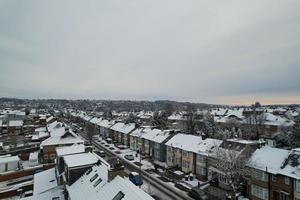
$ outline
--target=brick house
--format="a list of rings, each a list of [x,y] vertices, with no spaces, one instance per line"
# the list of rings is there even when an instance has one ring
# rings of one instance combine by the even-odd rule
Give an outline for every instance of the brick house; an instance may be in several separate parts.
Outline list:
[[[51,136],[42,142],[41,142],[40,146],[41,152],[43,159],[43,163],[53,163],[56,157],[56,149],[57,147],[70,146],[74,144],[84,144],[84,141],[74,133],[70,130],[64,128],[64,127],[60,127],[62,128],[57,129],[51,133],[50,131],[50,134]],[[56,132],[63,130],[62,134],[55,135],[52,133]]]
[[[195,174],[199,179],[203,181],[207,179],[207,164],[206,160],[210,153],[213,148],[217,147],[221,144],[221,140],[206,138],[208,139],[202,139],[202,137],[198,136],[181,134],[177,134],[166,143],[167,147],[167,165],[170,167],[176,166],[180,168],[183,172],[187,173],[191,172]]]
[[[291,151],[266,146],[262,148],[255,151],[251,157],[249,166],[253,169],[253,172],[250,181],[250,192],[249,197],[254,200],[263,199],[286,200],[299,200],[299,191],[300,166],[299,168],[300,149],[295,149]]]

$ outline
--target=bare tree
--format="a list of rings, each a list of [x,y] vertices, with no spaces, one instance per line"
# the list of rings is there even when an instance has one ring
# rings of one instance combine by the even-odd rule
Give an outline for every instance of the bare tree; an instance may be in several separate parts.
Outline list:
[[[265,126],[264,126],[266,119],[266,117],[264,113],[260,113],[255,110],[254,110],[250,116],[246,118],[246,126],[245,124],[246,130],[246,136],[244,136],[248,139],[251,139],[258,140],[262,134],[263,135],[265,132]]]
[[[196,108],[192,105],[188,105],[186,114],[184,116],[184,121],[183,119],[184,127],[185,131],[189,134],[196,134],[196,133],[198,129],[198,124],[197,117],[195,109]]]
[[[216,166],[219,170],[223,172],[223,174],[218,174],[218,176],[224,176],[221,178],[226,178],[227,182],[231,189],[231,199],[236,199],[239,192],[240,186],[241,184],[250,173],[250,171],[247,165],[248,158],[245,156],[236,151],[228,149],[218,148],[216,149],[216,153],[217,161]]]
[[[170,103],[166,103],[164,106],[164,110],[166,114],[168,117],[172,115],[175,110],[174,109],[173,105]]]
[[[96,135],[97,132],[96,129],[95,125],[91,124],[92,123],[87,123],[85,128],[85,132],[88,140],[90,144],[92,144],[93,136]]]

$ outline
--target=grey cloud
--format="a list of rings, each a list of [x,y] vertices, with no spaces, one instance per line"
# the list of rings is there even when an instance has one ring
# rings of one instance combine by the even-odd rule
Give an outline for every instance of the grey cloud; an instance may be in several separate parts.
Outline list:
[[[7,0],[0,3],[0,64],[1,68],[0,79],[0,92],[2,96],[37,97],[128,99],[169,99],[221,103],[220,98],[233,96],[259,94],[259,97],[268,95],[277,96],[297,94],[299,99],[300,49],[300,25],[299,18],[300,2],[295,0],[279,1],[268,0],[264,1],[195,1],[191,0],[185,1],[174,0],[152,1],[139,0],[127,1],[26,1]]]

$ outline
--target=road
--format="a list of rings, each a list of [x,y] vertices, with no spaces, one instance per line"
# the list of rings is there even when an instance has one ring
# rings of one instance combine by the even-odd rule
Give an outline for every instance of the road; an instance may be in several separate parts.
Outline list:
[[[159,199],[166,200],[192,200],[184,191],[180,191],[164,182],[160,180],[151,174],[143,170],[141,172],[143,179],[145,183],[143,187],[141,188],[144,190],[148,193],[152,195],[154,194],[155,195],[159,197]],[[125,172],[135,171],[139,172],[139,167],[132,163],[122,158],[117,154],[107,149],[103,146],[97,142],[93,141],[93,145],[96,149],[104,151],[108,157],[119,157],[123,164],[125,168]],[[78,133],[85,139],[85,133],[81,132]]]

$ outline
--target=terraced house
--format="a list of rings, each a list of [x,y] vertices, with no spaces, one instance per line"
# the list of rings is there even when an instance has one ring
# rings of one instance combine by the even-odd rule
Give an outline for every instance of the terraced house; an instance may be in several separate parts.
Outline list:
[[[136,128],[136,124],[134,123],[130,123],[126,124],[126,123],[119,122],[115,124],[110,128],[112,132],[112,139],[117,142],[127,146],[130,146],[130,133],[134,131]]]
[[[300,149],[287,150],[266,146],[259,149],[257,149],[253,154],[250,160],[249,165],[253,170],[251,178],[250,187],[250,198],[256,200],[260,199],[291,200],[299,200],[300,198],[300,156]]]
[[[197,175],[200,180],[207,180],[207,158],[210,154],[214,148],[218,147],[221,143],[221,141],[216,139],[204,139],[200,136],[189,135],[181,134],[177,134],[166,143],[167,149],[167,165],[170,167],[176,166],[180,168],[185,173],[191,172]]]

